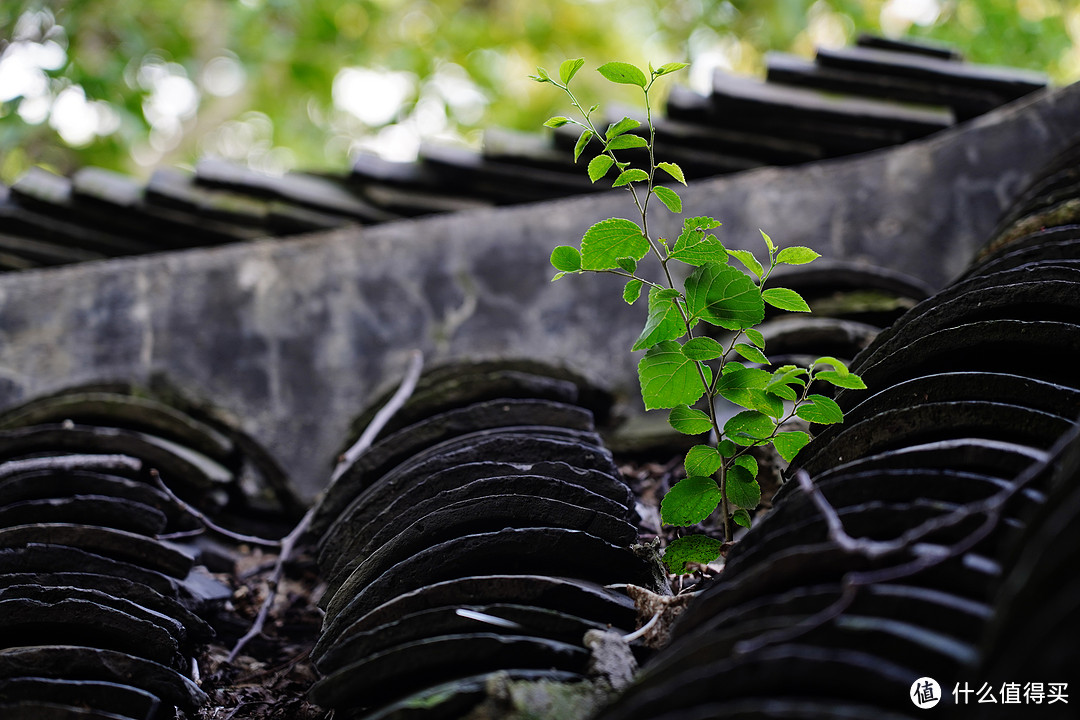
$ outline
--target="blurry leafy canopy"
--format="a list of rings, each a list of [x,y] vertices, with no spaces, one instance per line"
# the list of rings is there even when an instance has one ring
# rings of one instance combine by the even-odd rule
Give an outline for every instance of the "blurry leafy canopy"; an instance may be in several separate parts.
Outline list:
[[[62,3],[10,0],[0,4],[0,178],[9,183],[30,164],[43,164],[63,173],[90,163],[136,173],[161,163],[191,162],[208,151],[259,166],[342,169],[349,155],[382,131],[414,147],[419,138],[448,137],[475,142],[479,127],[530,128],[557,108],[556,101],[521,78],[550,56],[621,57],[642,66],[649,57],[683,57],[695,62],[707,79],[709,65],[719,61],[737,72],[759,73],[767,50],[787,50],[810,56],[815,45],[843,45],[861,31],[901,33],[944,41],[959,47],[971,61],[1044,70],[1060,83],[1080,78],[1080,8],[1055,0],[660,0],[349,0],[75,0]],[[335,78],[346,67],[394,71],[400,108],[382,118],[362,120],[334,100]],[[16,88],[12,45],[40,44],[51,40],[64,53],[35,71],[36,88]],[[97,113],[97,131],[57,133],[59,99],[66,89],[67,112]],[[210,93],[208,68],[230,70],[243,81],[225,96]],[[628,99],[590,72],[581,90],[619,103]],[[163,78],[173,78],[173,105],[155,103],[152,86]],[[471,102],[454,101],[454,88],[469,90]],[[177,97],[195,104],[177,107]]]

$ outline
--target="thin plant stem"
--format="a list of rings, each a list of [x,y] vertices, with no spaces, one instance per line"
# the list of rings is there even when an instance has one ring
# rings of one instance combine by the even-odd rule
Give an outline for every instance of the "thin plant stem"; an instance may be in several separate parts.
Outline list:
[[[423,354],[415,349],[410,356],[410,362],[404,378],[391,399],[380,409],[357,441],[342,457],[332,476],[330,484],[335,483],[349,466],[371,446],[375,438],[410,397],[415,388],[423,366]],[[313,519],[317,505],[313,505],[290,532],[279,543],[280,551],[272,572],[267,581],[267,594],[251,627],[237,642],[227,657],[227,662],[232,663],[246,644],[262,632],[275,600],[286,562],[291,558],[297,544],[308,530]]]
[[[280,547],[283,541],[279,539],[270,539],[234,532],[217,524],[196,508],[180,498],[166,485],[157,469],[152,469],[148,472],[156,486],[166,494],[169,498],[186,512],[193,516],[203,525],[203,529],[237,542],[268,547]]]
[[[342,456],[331,476],[330,484],[335,483],[354,462],[365,452],[393,415],[397,413],[414,391],[423,367],[423,354],[418,350],[413,350],[410,354],[409,364],[405,376],[395,393],[377,413],[368,426],[358,439]]]
[[[267,581],[266,596],[254,621],[248,631],[239,639],[230,652],[227,658],[228,663],[232,664],[249,641],[261,633],[274,603],[287,560],[291,558],[296,545],[309,528],[317,506],[312,505],[299,522],[281,542],[278,559],[275,563],[273,571]]]

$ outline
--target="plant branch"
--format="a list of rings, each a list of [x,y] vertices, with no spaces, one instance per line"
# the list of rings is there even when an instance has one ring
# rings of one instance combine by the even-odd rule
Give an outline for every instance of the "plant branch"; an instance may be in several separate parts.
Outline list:
[[[906,578],[966,553],[987,537],[999,524],[1006,504],[1045,471],[1080,435],[1080,427],[1076,426],[1057,440],[1048,452],[1046,459],[1032,463],[1010,484],[988,497],[959,507],[943,515],[929,519],[908,530],[892,541],[877,541],[851,537],[844,529],[838,514],[804,470],[796,471],[796,478],[802,490],[806,492],[825,520],[829,539],[843,551],[873,560],[892,554],[908,553],[911,559],[893,566],[872,570],[847,572],[841,580],[842,590],[838,599],[819,612],[788,628],[768,632],[754,639],[737,643],[734,650],[738,654],[752,653],[773,644],[791,641],[837,618],[851,605],[860,587]],[[984,517],[980,525],[952,545],[925,542],[929,536],[979,516]]]
[[[642,233],[649,244],[651,249],[660,261],[665,271],[670,287],[674,287],[666,262],[659,249],[649,234],[647,216],[648,201],[652,193],[652,176],[655,169],[652,165],[652,141],[649,142],[650,164],[648,191],[643,205],[632,183],[627,183],[626,188],[630,193],[636,208],[642,220]],[[591,131],[593,136],[604,146],[602,153],[609,156],[617,170],[619,162],[613,151],[607,148],[606,135],[602,135],[596,127],[589,114],[585,112],[568,85],[563,85],[551,80],[553,84],[565,91],[571,100],[572,106],[577,108],[582,114],[587,124],[587,129]],[[651,120],[651,115],[648,115],[650,132],[653,131]],[[646,87],[646,103],[648,107]]]
[[[419,379],[423,365],[423,354],[418,350],[413,350],[410,354],[409,364],[404,377],[396,392],[377,413],[360,437],[342,456],[332,474],[330,484],[335,483],[344,473],[368,448],[387,423],[400,409],[412,394]]]
[[[638,280],[644,284],[654,288],[665,289],[665,286],[634,274],[620,269],[607,269],[603,270],[592,270],[588,272],[606,273],[632,280]]]
[[[314,516],[317,506],[313,505],[289,534],[285,536],[280,543],[280,551],[272,572],[267,581],[266,596],[254,621],[248,631],[239,639],[230,652],[226,661],[231,664],[249,641],[261,633],[274,603],[280,582],[284,574],[284,568],[286,563],[291,557],[298,542],[307,531]]]
[[[651,108],[649,98],[649,91],[655,78],[654,77],[643,90],[644,100],[646,108],[646,116],[650,137],[647,146],[649,158],[649,165],[647,189],[643,206],[639,208],[641,212],[644,234],[649,236],[647,214],[649,203],[653,195],[653,182],[655,170],[655,157],[654,153],[655,131],[651,118]],[[664,264],[665,273],[667,270],[666,261]]]
[[[726,463],[722,462],[719,470],[720,476],[721,504],[724,526],[725,542],[729,543],[732,542],[732,537],[730,503],[727,492],[727,483],[728,469]],[[714,428],[717,426],[714,419]],[[718,438],[722,436],[718,435]]]
[[[863,538],[856,539],[846,533],[839,515],[804,470],[798,470],[795,475],[800,487],[811,500],[825,520],[829,539],[844,551],[848,553],[863,555],[868,558],[876,558],[896,549],[893,543],[889,543],[870,540]]]
[[[157,469],[151,469],[149,473],[152,480],[156,486],[166,494],[169,498],[186,512],[193,516],[203,525],[204,529],[237,542],[268,547],[279,547],[282,540],[270,539],[234,532],[217,524],[199,510],[180,498],[166,485]]]
[[[423,365],[423,354],[415,349],[410,356],[410,361],[406,374],[397,390],[391,398],[376,414],[358,440],[344,453],[331,478],[330,485],[334,484],[348,467],[370,447],[376,437],[411,395],[418,381]],[[284,574],[285,565],[292,555],[296,545],[307,532],[314,517],[317,505],[313,505],[289,534],[280,541],[280,551],[272,572],[267,581],[267,594],[251,627],[237,642],[227,657],[227,662],[232,663],[246,644],[262,632],[275,600],[280,582]]]

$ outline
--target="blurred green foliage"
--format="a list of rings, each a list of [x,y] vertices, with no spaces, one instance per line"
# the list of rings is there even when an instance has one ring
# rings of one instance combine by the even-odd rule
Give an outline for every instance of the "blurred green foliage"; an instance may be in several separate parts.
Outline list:
[[[971,61],[1041,70],[1060,84],[1080,79],[1080,7],[1065,0],[548,0],[108,0],[69,0],[59,3],[0,0],[0,180],[10,182],[33,163],[64,173],[91,164],[142,175],[159,164],[190,164],[208,152],[275,172],[291,168],[342,170],[355,152],[372,151],[407,157],[422,139],[477,144],[480,128],[491,126],[530,130],[557,109],[557,99],[537,90],[525,76],[554,58],[585,56],[595,65],[612,58],[638,63],[692,60],[692,83],[703,89],[713,66],[751,74],[762,72],[764,52],[776,49],[811,56],[815,46],[843,46],[861,32],[932,39],[955,45]],[[622,99],[593,72],[581,73],[584,93],[618,103]]]

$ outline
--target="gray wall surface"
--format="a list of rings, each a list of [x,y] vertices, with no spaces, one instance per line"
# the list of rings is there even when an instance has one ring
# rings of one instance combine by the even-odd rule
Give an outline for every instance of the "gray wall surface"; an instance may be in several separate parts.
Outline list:
[[[611,216],[630,216],[633,208],[622,192],[532,205],[455,214],[304,237],[93,263],[0,276],[0,408],[78,384],[117,380],[145,382],[154,374],[238,417],[242,427],[278,459],[305,498],[314,496],[325,484],[349,422],[374,395],[401,376],[409,349],[423,349],[429,364],[455,358],[528,357],[564,364],[609,383],[631,400],[636,392],[635,357],[627,351],[644,321],[644,306],[623,304],[617,278],[589,275],[549,283],[548,254],[556,244],[574,244],[591,223]],[[988,239],[999,214],[1039,169],[1080,134],[1080,85],[1036,95],[923,141],[872,154],[791,168],[772,168],[698,182],[682,190],[686,213],[713,215],[725,223],[719,236],[729,246],[761,250],[760,226],[780,245],[809,245],[825,256],[884,265],[941,286],[962,270],[976,249]],[[658,234],[673,238],[679,222],[666,212],[651,219]]]

